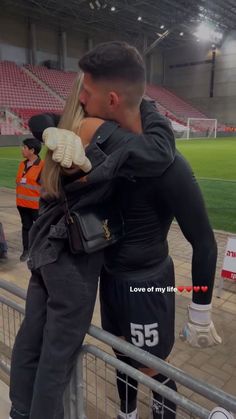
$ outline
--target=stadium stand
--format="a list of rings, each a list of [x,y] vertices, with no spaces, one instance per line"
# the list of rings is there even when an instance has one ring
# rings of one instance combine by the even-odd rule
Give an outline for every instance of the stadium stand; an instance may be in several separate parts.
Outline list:
[[[19,67],[14,62],[4,61],[0,63],[0,72],[1,76],[0,81],[0,102],[1,106],[27,108],[38,109],[47,108],[58,110],[62,108],[61,102],[51,95],[40,85],[33,80]]]
[[[0,62],[0,72],[1,76],[0,81],[0,102],[1,106],[11,107],[9,108],[17,107],[21,108],[42,109],[47,108],[57,110],[61,110],[62,106],[61,102],[51,95],[40,85],[30,78],[23,70],[14,63],[4,61],[6,62]]]
[[[22,67],[17,66],[14,62],[4,61],[0,63],[0,106],[4,108],[9,109],[22,120],[22,128],[27,130],[27,125],[29,118],[35,114],[43,112],[50,112],[61,113],[63,106],[63,100],[56,96],[58,95],[63,99],[67,97],[72,87],[76,72],[70,72],[48,69],[43,66],[38,66],[26,65]],[[170,91],[160,86],[148,85],[146,91],[147,96],[155,100],[158,109],[160,113],[168,117],[171,121],[174,129],[179,132],[186,130],[187,119],[191,117],[198,118],[206,118],[208,117]],[[14,127],[6,121],[1,128],[1,133],[15,133]],[[32,77],[29,76],[32,72]]]
[[[22,129],[17,129],[9,120],[1,121],[1,135],[12,135],[22,133],[24,133],[27,128],[28,119],[33,115],[42,112],[52,112],[61,113],[64,104],[56,98],[41,85],[34,80],[21,68],[12,62],[4,61],[0,63],[0,104],[1,108],[9,109],[11,112],[20,117],[22,124]]]
[[[15,128],[12,124],[7,121],[0,123],[0,131],[1,135],[18,135],[16,134],[16,130]]]
[[[173,113],[175,116],[175,118],[178,118],[184,122],[186,122],[187,118],[193,117],[196,118],[207,118],[207,116],[202,113],[186,102],[182,99],[178,97],[173,93],[166,89],[160,86],[148,85],[147,88],[147,94],[154,99],[158,101],[164,108],[168,110],[169,114]]]
[[[156,106],[159,112],[163,115],[167,117],[171,122],[173,128],[175,132],[180,133],[182,133],[186,131],[187,124],[182,120],[176,117],[173,113],[168,110],[157,101],[155,101]],[[150,100],[153,99],[153,98],[147,95],[147,93],[146,91],[145,98]]]
[[[63,106],[61,104],[61,109],[50,108],[45,106],[45,107],[35,109],[27,108],[11,108],[12,111],[22,119],[22,123],[25,128],[27,127],[28,120],[34,115],[36,115],[40,113],[61,113],[62,109]]]
[[[77,74],[76,72],[65,72],[57,70],[48,69],[43,66],[36,66],[26,65],[25,67],[30,71],[53,90],[63,98],[65,99],[72,88],[73,83],[75,78]]]
[[[186,131],[186,126],[174,120],[171,120],[171,122],[173,129],[176,133],[182,133]]]
[[[187,122],[188,118],[208,119],[207,115],[201,112],[190,104],[177,96],[174,93],[163,87],[155,85],[147,85],[146,92],[147,95],[156,101],[158,110],[170,119],[172,123],[173,129],[177,128],[177,132],[178,131],[186,129]],[[218,124],[218,131],[225,131],[226,126],[222,124]],[[205,127],[203,124],[203,131],[205,131]]]

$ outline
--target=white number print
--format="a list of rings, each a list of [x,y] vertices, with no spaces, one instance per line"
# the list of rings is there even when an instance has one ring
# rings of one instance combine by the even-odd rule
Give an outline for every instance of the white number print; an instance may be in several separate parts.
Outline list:
[[[156,346],[159,341],[158,324],[157,322],[155,323],[143,325],[141,324],[130,323],[131,330],[132,342],[135,346],[142,347],[145,345],[149,347]]]

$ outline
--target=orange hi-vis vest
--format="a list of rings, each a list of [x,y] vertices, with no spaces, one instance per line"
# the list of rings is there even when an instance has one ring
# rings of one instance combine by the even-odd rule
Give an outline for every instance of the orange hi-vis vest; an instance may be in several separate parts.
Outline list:
[[[44,162],[40,160],[38,164],[34,164],[29,168],[25,171],[25,161],[22,161],[19,165],[16,180],[16,205],[18,206],[25,207],[33,209],[38,209],[39,205],[40,191],[41,187],[38,181],[41,172],[43,167]]]

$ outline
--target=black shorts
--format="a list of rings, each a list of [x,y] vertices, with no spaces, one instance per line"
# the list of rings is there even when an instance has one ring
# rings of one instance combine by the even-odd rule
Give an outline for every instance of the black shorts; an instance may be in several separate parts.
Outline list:
[[[103,270],[100,280],[100,288],[101,320],[103,329],[117,336],[124,336],[127,341],[137,346],[162,359],[166,359],[170,353],[174,343],[175,308],[174,275],[174,269],[172,260],[169,256],[164,262],[157,267],[132,273],[128,272],[117,276],[112,275]]]

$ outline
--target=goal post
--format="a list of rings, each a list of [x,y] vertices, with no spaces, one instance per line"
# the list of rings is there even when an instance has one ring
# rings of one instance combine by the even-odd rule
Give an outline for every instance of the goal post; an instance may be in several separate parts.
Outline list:
[[[187,139],[196,138],[216,138],[217,134],[217,119],[199,118],[188,118],[187,123],[186,135]]]

